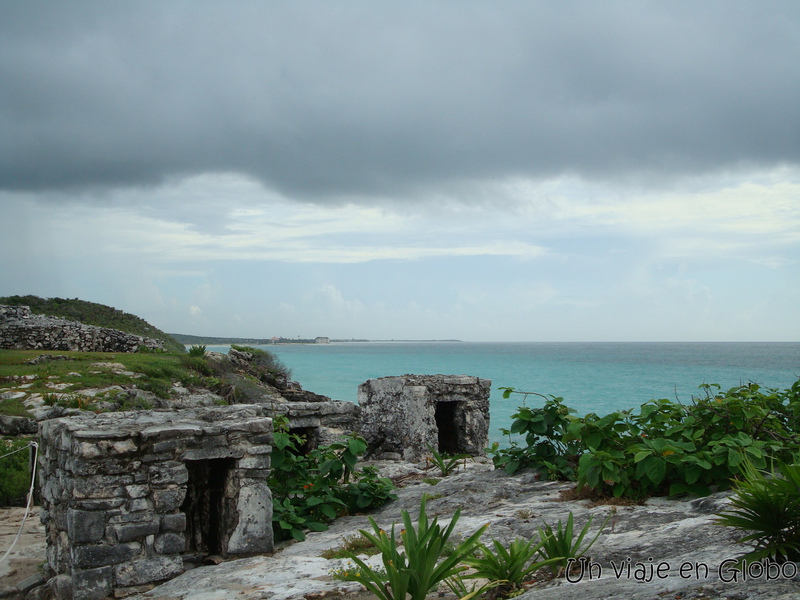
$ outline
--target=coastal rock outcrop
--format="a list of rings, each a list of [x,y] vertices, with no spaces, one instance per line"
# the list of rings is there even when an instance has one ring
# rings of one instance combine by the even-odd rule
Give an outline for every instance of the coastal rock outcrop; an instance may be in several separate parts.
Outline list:
[[[94,352],[135,352],[142,348],[163,350],[164,346],[162,341],[126,333],[115,329],[94,326],[59,318],[33,314],[27,306],[14,306],[0,305],[0,348],[9,349],[31,349],[64,350]]]

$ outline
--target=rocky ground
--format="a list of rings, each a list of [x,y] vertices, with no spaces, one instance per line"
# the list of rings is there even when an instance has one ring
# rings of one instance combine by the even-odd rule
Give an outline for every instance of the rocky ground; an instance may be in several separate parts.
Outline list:
[[[652,499],[642,506],[591,505],[587,500],[564,500],[562,494],[573,487],[565,483],[539,481],[534,472],[508,476],[487,464],[472,463],[466,471],[449,477],[432,486],[419,480],[420,471],[408,465],[382,465],[390,476],[415,481],[399,491],[399,499],[372,515],[387,531],[405,509],[416,515],[422,495],[428,494],[428,512],[447,520],[459,506],[463,511],[455,532],[465,537],[484,523],[491,523],[483,541],[497,539],[508,544],[515,536],[530,537],[544,521],[553,525],[572,511],[580,527],[593,515],[594,529],[609,517],[608,523],[590,552],[591,572],[573,574],[574,583],[551,579],[536,583],[519,599],[556,600],[624,598],[642,600],[726,598],[730,600],[780,599],[787,600],[800,598],[800,582],[781,577],[772,581],[764,577],[733,581],[734,572],[723,571],[720,579],[720,568],[744,550],[736,544],[737,532],[714,524],[714,514],[727,506],[727,496],[721,493],[707,498],[681,501]],[[212,600],[234,598],[238,600],[282,600],[365,596],[359,584],[335,581],[330,573],[346,567],[346,559],[325,559],[320,554],[341,544],[343,539],[369,527],[366,515],[338,519],[327,532],[309,534],[306,541],[286,546],[270,557],[253,557],[195,569],[140,596],[135,600]],[[443,590],[434,596],[453,596]]]
[[[7,598],[24,597],[20,590],[26,590],[39,581],[40,570],[45,560],[46,541],[44,528],[39,519],[37,512],[33,512],[25,523],[22,534],[8,558],[0,563],[0,598]],[[0,513],[0,557],[2,557],[11,546],[19,531],[25,512],[25,508],[1,508]]]
[[[714,524],[714,514],[728,506],[726,494],[691,500],[652,499],[642,506],[591,505],[587,500],[564,500],[562,495],[573,487],[569,484],[541,481],[531,472],[509,476],[480,461],[432,486],[421,479],[434,474],[405,463],[384,463],[379,466],[387,475],[407,484],[398,491],[398,499],[372,515],[387,531],[405,509],[416,515],[423,494],[427,495],[428,513],[446,521],[459,506],[463,510],[455,532],[465,537],[484,523],[491,523],[483,541],[495,538],[507,544],[516,536],[530,537],[544,521],[553,525],[572,511],[579,527],[594,516],[593,532],[609,516],[607,526],[590,552],[591,570],[570,576],[577,583],[548,579],[532,584],[521,600],[598,600],[615,598],[637,600],[698,600],[725,598],[731,600],[800,599],[800,582],[782,578],[770,580],[760,575],[744,582],[741,575],[733,582],[734,572],[719,572],[720,566],[739,555],[744,549],[736,543],[737,532]],[[346,559],[324,559],[322,552],[340,546],[343,539],[369,527],[367,516],[348,516],[337,521],[325,532],[308,534],[307,541],[285,545],[272,556],[257,556],[194,569],[173,580],[133,598],[137,600],[311,600],[324,597],[363,600],[370,597],[359,584],[334,580],[330,574],[347,566]],[[0,597],[22,598],[14,586],[39,571],[45,553],[44,530],[35,515],[29,521],[9,563],[0,564]],[[0,510],[0,551],[5,552],[15,537],[25,509]],[[453,597],[445,589],[431,597]]]

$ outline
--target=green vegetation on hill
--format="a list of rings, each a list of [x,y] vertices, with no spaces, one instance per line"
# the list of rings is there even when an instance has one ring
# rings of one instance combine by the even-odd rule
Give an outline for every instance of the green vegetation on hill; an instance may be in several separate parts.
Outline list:
[[[85,324],[115,329],[136,335],[157,339],[163,341],[166,349],[178,352],[185,352],[184,346],[170,335],[162,331],[138,317],[106,305],[75,299],[52,298],[46,299],[32,295],[20,296],[0,297],[0,304],[18,306],[22,305],[29,306],[33,313],[64,318],[81,322]]]

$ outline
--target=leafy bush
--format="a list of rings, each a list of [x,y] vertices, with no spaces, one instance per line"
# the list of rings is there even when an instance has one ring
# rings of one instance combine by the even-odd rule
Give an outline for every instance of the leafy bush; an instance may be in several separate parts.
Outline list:
[[[187,352],[190,357],[204,357],[206,352],[206,345],[192,345]]]
[[[570,415],[576,411],[565,406],[561,397],[547,397],[531,392],[518,392],[511,388],[499,388],[504,390],[503,397],[507,399],[514,393],[523,394],[523,404],[512,417],[514,420],[510,429],[501,429],[502,433],[510,438],[510,447],[501,450],[498,443],[490,449],[495,467],[504,469],[510,475],[523,468],[540,468],[546,471],[550,479],[573,479],[577,458],[581,448],[579,442],[565,442],[565,436],[567,429],[571,423]],[[539,396],[545,399],[544,407],[540,408],[529,408],[524,403],[529,395]],[[510,437],[514,434],[524,436],[524,445]]]
[[[800,464],[796,463],[790,464],[780,463],[770,472],[765,472],[755,468],[748,463],[745,467],[745,479],[734,482],[735,493],[731,500],[734,508],[719,514],[718,522],[723,525],[737,528],[748,533],[738,541],[743,542],[755,542],[755,548],[741,559],[746,562],[757,561],[765,558],[781,562],[789,561],[800,562]]]
[[[438,524],[438,519],[428,520],[424,498],[420,505],[417,527],[415,528],[407,511],[402,511],[403,528],[400,533],[400,545],[395,536],[395,524],[389,534],[378,526],[374,519],[369,517],[373,532],[361,530],[361,534],[372,542],[381,552],[385,572],[374,570],[352,553],[350,557],[359,567],[343,576],[345,580],[359,582],[381,600],[422,600],[443,581],[467,568],[458,564],[472,554],[480,537],[489,525],[484,525],[450,551],[446,556],[444,551],[460,514],[459,508],[446,528]],[[398,549],[401,544],[404,551]]]
[[[31,443],[27,440],[0,439],[0,489],[0,505],[6,506],[19,502],[25,498],[30,486],[29,452],[22,450]]]
[[[317,448],[304,455],[299,451],[304,441],[302,437],[288,431],[288,421],[284,418],[274,418],[275,427],[269,484],[273,497],[273,523],[276,539],[293,538],[302,541],[305,530],[320,531],[327,529],[327,523],[346,513],[367,511],[378,507],[395,498],[391,481],[378,475],[374,468],[354,472],[358,457],[366,451],[366,442],[360,437],[353,435],[341,441]]]
[[[712,487],[727,488],[732,478],[742,473],[742,466],[747,460],[758,468],[764,468],[768,458],[787,461],[800,446],[797,435],[800,421],[800,380],[787,390],[764,390],[755,384],[739,386],[721,394],[717,385],[702,385],[706,396],[686,405],[670,400],[652,400],[640,406],[639,411],[617,411],[601,417],[593,413],[578,418],[563,403],[562,398],[547,397],[543,408],[534,409],[522,406],[514,416],[515,420],[507,434],[524,434],[524,444],[514,441],[508,449],[492,449],[494,465],[511,473],[526,467],[537,467],[546,470],[551,478],[577,479],[579,489],[587,486],[599,495],[640,499],[651,495],[708,494]],[[505,394],[522,393],[505,387]]]

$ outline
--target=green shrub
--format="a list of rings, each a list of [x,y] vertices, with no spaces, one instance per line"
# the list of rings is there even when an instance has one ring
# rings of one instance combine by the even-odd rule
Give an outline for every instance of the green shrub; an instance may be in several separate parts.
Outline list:
[[[192,345],[187,352],[190,357],[204,357],[206,352],[206,345]]]
[[[502,468],[511,475],[522,468],[537,468],[547,471],[549,479],[574,479],[575,466],[581,448],[579,443],[565,441],[565,435],[571,422],[570,415],[576,411],[565,406],[561,397],[546,397],[532,392],[518,392],[510,388],[499,388],[504,390],[503,397],[508,399],[512,393],[523,394],[523,404],[512,417],[514,420],[510,429],[501,429],[504,435],[509,436],[510,446],[501,450],[496,443],[490,451],[496,468]],[[545,399],[544,407],[540,408],[529,408],[524,403],[529,395],[539,396]],[[510,437],[515,434],[522,436],[525,443],[521,443]]]
[[[30,441],[19,439],[15,440],[9,439],[0,439],[0,489],[0,505],[6,506],[23,502],[29,489],[31,476],[29,467],[30,453],[22,449],[30,445]]]
[[[496,444],[491,451],[495,466],[511,473],[526,467],[535,467],[546,471],[551,478],[577,480],[579,489],[587,486],[598,495],[641,499],[652,495],[707,494],[714,488],[727,488],[732,478],[742,473],[742,465],[747,461],[763,469],[768,458],[787,461],[800,447],[797,434],[800,421],[800,379],[789,390],[765,390],[755,384],[741,385],[721,394],[717,385],[702,385],[706,396],[686,405],[670,400],[652,400],[640,406],[639,411],[617,411],[601,417],[593,413],[578,417],[562,404],[562,398],[547,398],[543,408],[520,407],[508,435],[524,434],[524,444],[513,439],[509,448],[500,449]],[[520,392],[504,387],[504,396]]]
[[[304,530],[321,531],[327,529],[327,523],[344,514],[355,512],[364,512],[378,507],[396,497],[393,491],[394,487],[390,480],[379,476],[375,469],[367,468],[355,471],[358,457],[366,451],[366,442],[360,437],[352,435],[340,441],[314,449],[306,454],[299,452],[305,439],[288,431],[288,422],[285,417],[274,418],[273,450],[271,456],[271,470],[269,484],[273,497],[273,528],[277,539],[305,539]]]

